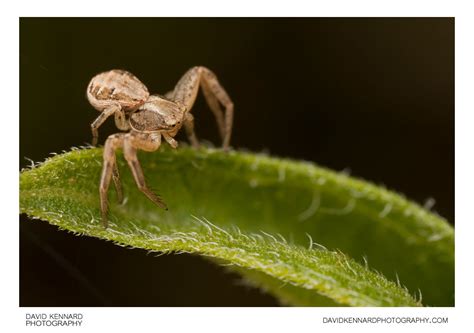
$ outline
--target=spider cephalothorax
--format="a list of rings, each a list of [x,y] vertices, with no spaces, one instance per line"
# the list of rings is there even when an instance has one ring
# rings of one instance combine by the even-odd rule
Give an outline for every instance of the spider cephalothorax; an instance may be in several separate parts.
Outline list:
[[[162,136],[174,149],[178,145],[174,138],[183,125],[193,146],[197,147],[199,143],[194,132],[194,118],[190,112],[196,98],[200,86],[208,104],[215,116],[223,142],[223,149],[228,150],[231,135],[233,116],[233,104],[228,95],[215,76],[209,69],[201,66],[191,68],[185,73],[172,91],[168,92],[165,96],[155,95],[150,95],[146,86],[131,73],[121,70],[113,70],[96,75],[91,81],[87,89],[87,96],[90,102],[101,114],[91,125],[94,146],[97,142],[98,136],[98,129],[109,116],[114,115],[116,126],[121,130],[129,132],[113,134],[107,138],[104,148],[104,159],[100,185],[100,200],[103,225],[107,226],[108,201],[107,194],[111,179],[113,179],[120,203],[123,199],[122,190],[115,155],[115,150],[121,147],[138,187],[149,199],[159,206],[166,209],[166,206],[159,196],[149,189],[145,182],[142,170],[137,158],[137,150],[156,151],[160,145]],[[225,112],[221,109],[221,105],[225,107]]]
[[[152,95],[138,110],[138,112],[131,114],[130,120],[130,124],[133,129],[139,131],[171,131],[177,128],[178,125],[180,128],[186,116],[186,107],[182,104],[178,102],[173,102],[159,95]]]

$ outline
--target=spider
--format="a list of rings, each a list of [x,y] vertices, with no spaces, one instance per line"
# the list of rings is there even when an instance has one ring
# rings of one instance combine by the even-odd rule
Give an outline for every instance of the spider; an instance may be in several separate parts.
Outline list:
[[[119,203],[123,203],[123,194],[116,160],[115,151],[121,147],[138,187],[150,200],[160,207],[167,210],[167,206],[160,197],[147,186],[141,166],[137,158],[137,149],[149,152],[156,151],[160,146],[162,136],[172,148],[177,148],[178,144],[174,137],[184,124],[189,139],[193,147],[199,147],[199,142],[194,131],[194,119],[190,111],[196,99],[200,85],[207,102],[216,119],[220,135],[223,141],[223,149],[228,151],[231,134],[233,118],[233,103],[213,72],[203,66],[197,66],[188,70],[180,79],[173,90],[163,95],[150,95],[146,86],[132,74],[123,70],[113,70],[101,73],[92,78],[87,89],[87,97],[92,106],[101,113],[91,124],[94,147],[98,140],[98,129],[108,117],[114,115],[116,127],[128,133],[117,133],[109,136],[105,142],[103,156],[103,166],[99,185],[101,217],[104,228],[108,226],[108,189],[112,178],[116,190]],[[221,107],[221,103],[225,110],[225,114]]]

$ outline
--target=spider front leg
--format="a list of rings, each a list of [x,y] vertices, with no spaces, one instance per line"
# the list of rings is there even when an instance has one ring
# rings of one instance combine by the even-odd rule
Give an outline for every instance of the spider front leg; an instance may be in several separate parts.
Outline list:
[[[98,128],[104,123],[107,118],[114,114],[119,113],[123,113],[120,106],[118,105],[113,105],[109,107],[108,107],[102,111],[100,115],[95,119],[91,125],[92,137],[93,135],[92,144],[94,146],[96,146],[98,141]],[[118,118],[116,115],[116,119]]]
[[[225,90],[219,82],[215,74],[205,67],[199,66],[191,68],[188,72],[186,72],[177,84],[172,93],[168,93],[167,96],[176,102],[184,103],[188,111],[192,108],[197,96],[199,86],[201,86],[207,102],[216,119],[223,142],[223,147],[226,151],[229,147],[232,128],[234,107],[233,103]],[[194,137],[193,147],[197,141],[193,129],[193,120],[192,118],[185,122],[189,138]],[[225,115],[221,108],[220,103],[225,107]]]
[[[105,144],[103,156],[104,160],[99,190],[100,194],[101,216],[102,222],[105,228],[108,226],[108,197],[107,195],[112,177],[116,186],[119,201],[121,202],[122,194],[115,154],[116,149],[123,147],[124,156],[127,161],[139,189],[153,202],[163,209],[167,209],[166,205],[159,196],[154,193],[146,184],[144,175],[137,157],[137,149],[141,149],[147,151],[154,151],[158,149],[161,143],[161,135],[154,133],[138,133],[133,132],[129,133],[120,133],[109,136]]]
[[[120,176],[118,168],[118,165],[115,161],[112,176],[112,177],[117,195],[117,200],[119,204],[122,204],[123,202],[123,192],[121,183],[120,178]]]
[[[113,178],[117,193],[118,198],[120,202],[123,200],[122,189],[121,187],[115,153],[116,149],[123,145],[124,138],[125,134],[120,133],[118,134],[110,135],[105,143],[103,155],[103,165],[99,188],[101,212],[101,217],[104,227],[106,228],[108,224],[107,213],[108,215],[108,198],[107,194],[111,179]]]
[[[137,149],[141,149],[150,152],[155,151],[161,146],[161,135],[158,133],[140,133],[132,132],[125,135],[123,146],[124,156],[127,161],[137,185],[140,191],[141,191],[154,203],[167,211],[167,206],[158,195],[153,192],[146,184],[144,175],[140,164],[137,157]]]

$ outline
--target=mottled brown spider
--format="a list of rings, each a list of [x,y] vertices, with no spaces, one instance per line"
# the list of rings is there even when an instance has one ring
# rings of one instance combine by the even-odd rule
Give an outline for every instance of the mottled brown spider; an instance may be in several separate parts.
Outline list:
[[[160,147],[162,137],[175,149],[178,145],[174,138],[180,129],[184,125],[189,139],[193,147],[198,147],[199,143],[194,131],[194,119],[190,112],[196,98],[200,86],[208,104],[216,119],[225,150],[229,149],[233,118],[233,103],[213,72],[201,65],[190,69],[182,77],[173,90],[163,95],[150,95],[145,85],[131,73],[121,70],[113,70],[96,75],[90,82],[87,91],[87,96],[90,103],[101,113],[91,125],[94,146],[98,142],[98,129],[108,117],[114,115],[116,125],[120,130],[129,132],[110,135],[105,142],[103,157],[104,158],[99,190],[100,194],[101,216],[104,227],[108,225],[108,198],[107,194],[111,179],[113,180],[119,202],[123,203],[123,194],[116,160],[115,151],[121,147],[139,189],[153,202],[161,208],[167,209],[166,204],[147,185],[137,155],[138,149],[150,152],[155,151]],[[221,104],[225,107],[225,114],[221,108]]]

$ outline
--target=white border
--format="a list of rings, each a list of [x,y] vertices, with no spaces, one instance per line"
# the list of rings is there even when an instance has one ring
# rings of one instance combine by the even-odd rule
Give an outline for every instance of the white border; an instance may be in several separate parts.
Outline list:
[[[473,51],[473,21],[469,14],[469,2],[427,1],[335,1],[324,3],[297,0],[287,1],[270,1],[242,0],[233,2],[204,0],[194,1],[168,1],[161,3],[157,1],[57,1],[26,1],[2,6],[1,28],[2,42],[1,62],[3,71],[1,80],[3,128],[1,132],[3,159],[0,175],[3,215],[0,248],[1,261],[0,328],[8,327],[15,331],[42,331],[46,329],[24,328],[25,312],[81,312],[85,315],[83,328],[54,328],[58,331],[67,330],[103,331],[112,329],[117,332],[137,330],[172,331],[241,332],[252,327],[252,331],[316,331],[320,328],[331,331],[349,328],[353,331],[405,330],[412,331],[427,328],[434,330],[458,329],[464,331],[473,326],[472,315],[472,278],[473,228],[474,222],[472,210],[473,202],[473,150],[474,137],[472,128],[474,121],[472,102],[474,90]],[[395,309],[385,308],[189,308],[19,308],[18,229],[18,165],[10,161],[18,157],[19,63],[19,16],[337,16],[365,16],[386,17],[409,16],[455,16],[456,56],[456,135],[456,167],[456,308]],[[336,325],[322,324],[322,316],[352,316],[397,315],[449,316],[449,325]]]

